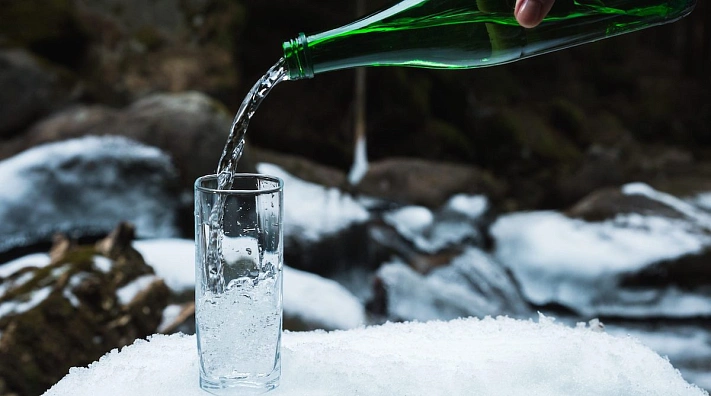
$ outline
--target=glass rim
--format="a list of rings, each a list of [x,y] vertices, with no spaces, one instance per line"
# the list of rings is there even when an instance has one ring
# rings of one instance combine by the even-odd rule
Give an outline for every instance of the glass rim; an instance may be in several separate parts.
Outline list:
[[[211,188],[203,186],[202,183],[208,180],[216,180],[219,176],[216,174],[205,175],[197,178],[194,184],[195,190],[205,193],[222,194],[264,194],[282,192],[283,188],[283,180],[278,177],[270,175],[257,173],[238,173],[234,175],[234,179],[260,179],[272,181],[277,183],[277,187],[262,189],[229,189],[223,190],[215,188]]]

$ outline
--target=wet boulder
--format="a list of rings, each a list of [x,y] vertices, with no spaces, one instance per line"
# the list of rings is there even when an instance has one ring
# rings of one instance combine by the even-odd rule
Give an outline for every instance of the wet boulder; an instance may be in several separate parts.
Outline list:
[[[160,322],[163,309],[167,303],[169,291],[163,282],[153,274],[153,269],[144,263],[139,253],[130,246],[135,232],[132,226],[124,223],[105,239],[94,245],[79,245],[63,236],[57,236],[49,256],[26,258],[0,266],[0,383],[5,388],[0,390],[2,394],[35,395],[40,394],[64,376],[71,367],[88,365],[112,349],[132,343],[135,339],[145,337],[155,332]]]
[[[502,197],[507,188],[505,183],[497,179],[493,175],[482,169],[471,166],[439,162],[410,158],[393,158],[371,163],[368,171],[356,188],[357,192],[366,195],[406,204],[420,205],[432,208],[440,207],[453,195],[458,193],[475,194],[484,194],[495,200]]]

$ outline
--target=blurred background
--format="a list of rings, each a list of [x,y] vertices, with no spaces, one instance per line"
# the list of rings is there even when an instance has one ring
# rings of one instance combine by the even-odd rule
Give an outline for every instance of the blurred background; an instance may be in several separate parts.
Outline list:
[[[275,88],[251,121],[241,170],[256,171],[264,163],[299,183],[322,186],[327,205],[315,211],[307,208],[306,198],[292,197],[293,231],[287,235],[286,264],[336,282],[361,302],[365,323],[493,315],[528,317],[538,309],[572,323],[600,318],[611,332],[635,335],[679,367],[686,379],[711,389],[711,247],[711,5],[701,0],[692,15],[678,22],[502,66],[462,71],[385,68],[368,68],[358,89],[355,70],[327,73],[309,81],[286,82]],[[46,303],[28,288],[79,286],[41,271],[29,282],[21,276],[46,265],[22,259],[53,250],[46,260],[56,268],[70,250],[91,245],[116,229],[126,251],[132,239],[193,238],[192,181],[215,170],[233,116],[249,88],[281,57],[281,44],[301,32],[316,33],[354,20],[358,7],[372,12],[385,1],[262,0],[0,0],[0,264],[0,361],[13,363],[0,368],[0,394],[39,394],[66,372],[66,365],[86,365],[106,351],[158,331],[161,315],[113,338],[108,337],[109,311],[135,319],[143,312],[90,288],[70,295],[91,302],[102,325],[65,345],[74,352],[86,337],[100,346],[80,355],[32,346],[12,350],[22,332],[29,346],[43,336],[21,314],[44,308],[41,326],[59,326],[57,303]],[[357,128],[365,131],[369,167],[361,180],[349,183],[346,175],[354,164]],[[161,294],[155,313],[172,304],[189,315],[190,287]],[[13,362],[43,360],[62,366],[52,377],[40,362],[25,374]],[[115,263],[126,259],[115,251],[95,249]],[[78,308],[64,292],[58,292],[68,313]],[[129,283],[132,277],[113,277],[114,292]],[[447,283],[463,290],[459,296],[440,292]],[[294,329],[329,328],[301,321]],[[351,203],[367,214],[353,216]],[[123,220],[133,227],[115,229]],[[349,216],[342,227],[331,226]],[[106,297],[117,307],[106,308]],[[64,341],[44,340],[54,346]]]

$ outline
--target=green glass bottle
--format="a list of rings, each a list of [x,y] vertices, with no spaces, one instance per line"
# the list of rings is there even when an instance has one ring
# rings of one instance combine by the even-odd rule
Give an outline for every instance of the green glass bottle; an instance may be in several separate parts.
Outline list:
[[[403,0],[350,24],[328,31],[307,36],[302,33],[298,37],[283,44],[284,54],[289,80],[308,78],[323,72],[363,66],[405,66],[450,69],[474,68],[497,65],[674,21],[690,13],[696,4],[696,0],[556,0],[552,10],[540,25],[531,29],[522,28],[515,19],[513,13],[515,0]]]

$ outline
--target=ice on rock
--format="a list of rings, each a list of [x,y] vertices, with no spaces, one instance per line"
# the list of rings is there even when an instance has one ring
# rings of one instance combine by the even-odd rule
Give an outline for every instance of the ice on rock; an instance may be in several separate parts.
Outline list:
[[[467,239],[477,238],[480,234],[477,229],[469,220],[476,218],[477,208],[472,208],[478,204],[473,203],[465,196],[457,196],[445,208],[459,213],[454,217],[444,215],[440,216],[435,214],[427,208],[419,206],[408,206],[394,210],[384,214],[383,220],[397,230],[400,235],[414,244],[419,250],[429,253],[436,253],[443,249],[462,242]],[[465,211],[465,222],[461,218],[461,211]]]
[[[362,223],[370,217],[367,210],[362,204],[335,188],[328,188],[300,180],[274,164],[261,163],[256,166],[259,172],[281,178],[284,182],[284,230],[285,236],[294,236],[308,240],[317,240],[324,236],[338,232],[354,224]]]
[[[3,302],[0,306],[0,318],[9,314],[20,314],[28,311],[37,306],[49,296],[53,289],[52,286],[47,286],[32,292],[26,301],[19,301],[11,300]]]
[[[154,275],[144,275],[139,277],[122,287],[117,290],[116,293],[118,300],[120,304],[125,305],[129,303],[142,291],[147,289],[149,285],[158,279],[158,277]]]
[[[711,192],[705,192],[707,193],[702,193],[697,195],[690,200],[696,205],[704,209],[704,210],[711,211]]]
[[[143,257],[145,262],[153,268],[156,273],[163,279],[168,287],[177,292],[194,289],[195,277],[195,241],[186,239],[175,239],[168,238],[164,239],[151,239],[134,241],[133,246]]]
[[[307,395],[428,396],[434,395],[463,396],[479,395],[494,396],[526,395],[539,396],[602,395],[649,396],[700,396],[708,393],[685,382],[669,362],[632,338],[618,337],[581,327],[570,328],[543,317],[537,323],[506,318],[466,319],[442,322],[386,324],[382,326],[332,332],[285,333],[283,339],[283,371],[280,387],[269,394],[277,396]],[[205,394],[199,389],[196,344],[194,336],[176,335],[169,336],[155,335],[147,341],[140,340],[120,351],[114,350],[86,368],[73,368],[67,376],[44,394],[48,396],[93,396],[98,394],[116,396],[197,396]]]
[[[495,255],[514,275],[527,299],[536,304],[559,303],[591,316],[605,314],[634,316],[651,315],[685,316],[711,314],[711,300],[673,288],[662,290],[642,290],[622,289],[619,285],[622,276],[642,269],[654,263],[700,252],[711,244],[711,238],[694,224],[681,219],[636,214],[618,215],[615,219],[592,223],[570,218],[558,212],[531,212],[512,214],[500,217],[491,228],[496,248]]]
[[[466,216],[471,219],[477,219],[484,215],[489,208],[488,198],[482,195],[476,195],[458,194],[451,197],[445,206],[445,208]]]
[[[707,229],[711,229],[711,215],[701,210],[693,205],[678,198],[672,195],[655,190],[649,185],[642,183],[631,183],[622,186],[622,193],[628,195],[641,195],[653,200],[660,202],[670,207],[689,218],[694,220]]]
[[[0,278],[5,278],[24,268],[30,267],[43,268],[50,264],[50,259],[48,254],[44,253],[37,253],[21,257],[0,265]]]
[[[101,272],[105,273],[109,273],[111,270],[113,264],[111,260],[103,256],[95,255],[93,258],[94,266]]]
[[[0,162],[0,185],[12,187],[0,189],[0,251],[49,239],[56,232],[70,233],[79,230],[98,233],[111,231],[119,221],[129,221],[136,225],[136,231],[139,236],[156,237],[165,237],[177,234],[174,211],[176,202],[168,187],[175,177],[175,170],[168,156],[159,150],[122,137],[112,136],[98,137],[85,137],[37,146]]]
[[[389,318],[401,320],[414,320],[423,321],[439,319],[445,320],[471,316],[480,317],[499,314],[503,312],[513,315],[527,314],[529,310],[526,303],[518,292],[516,286],[506,273],[503,267],[487,254],[476,248],[468,248],[449,265],[437,268],[427,275],[421,275],[402,262],[396,261],[383,265],[376,275],[383,282],[387,296],[387,312]]]

